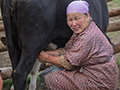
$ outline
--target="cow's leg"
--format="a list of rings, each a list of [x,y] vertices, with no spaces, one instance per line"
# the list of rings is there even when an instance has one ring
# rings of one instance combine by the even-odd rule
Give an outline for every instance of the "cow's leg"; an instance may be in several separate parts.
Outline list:
[[[10,90],[14,90],[14,85],[12,85],[10,89]]]
[[[31,73],[31,80],[29,86],[29,90],[35,90],[36,88],[36,84],[37,74],[40,68],[41,63],[40,63],[38,59],[37,59],[32,69],[30,75]],[[56,45],[52,43],[50,43],[47,48],[49,50],[53,50],[57,48],[57,45]]]
[[[31,73],[31,80],[29,86],[29,90],[35,90],[36,88],[36,84],[37,74],[39,70],[41,64],[38,59],[37,59],[32,69],[30,75]]]
[[[29,86],[29,90],[35,90],[36,88],[36,80],[37,78],[36,77],[39,70],[41,64],[38,59],[37,59],[32,69],[30,75],[31,73],[31,80]],[[12,85],[10,89],[10,90],[14,90],[14,85]]]

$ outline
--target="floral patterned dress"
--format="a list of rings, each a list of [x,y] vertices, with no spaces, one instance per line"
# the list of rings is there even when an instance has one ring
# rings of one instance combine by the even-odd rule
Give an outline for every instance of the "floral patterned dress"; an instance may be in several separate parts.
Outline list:
[[[88,27],[82,32],[78,35],[74,33],[73,34],[69,41],[66,44],[64,48],[59,49],[59,53],[60,57],[59,59],[61,63],[64,67],[65,69],[60,71],[56,71],[49,74],[45,76],[45,82],[48,88],[52,90],[115,90],[118,78],[118,68],[115,59],[113,55],[113,48],[109,42],[101,31],[93,21],[92,21]]]

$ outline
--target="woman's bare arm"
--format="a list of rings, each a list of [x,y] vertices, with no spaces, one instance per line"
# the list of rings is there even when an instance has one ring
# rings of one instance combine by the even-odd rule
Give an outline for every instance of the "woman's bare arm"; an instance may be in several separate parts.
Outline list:
[[[62,64],[60,63],[60,61],[59,61],[59,56],[55,56],[56,55],[55,52],[57,52],[56,50],[55,52],[49,52],[48,53],[43,51],[39,55],[38,58],[40,62],[46,62],[46,63],[51,63],[57,66],[57,67],[63,67]],[[50,54],[52,54],[51,56]],[[54,56],[52,56],[54,54]],[[49,54],[48,54],[49,53]]]

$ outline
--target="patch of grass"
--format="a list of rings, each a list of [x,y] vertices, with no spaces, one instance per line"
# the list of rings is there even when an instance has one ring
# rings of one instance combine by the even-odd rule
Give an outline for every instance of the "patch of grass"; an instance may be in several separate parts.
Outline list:
[[[107,3],[108,5],[108,9],[113,9],[111,8],[119,7],[120,5],[120,0],[113,0]]]
[[[11,78],[9,79],[3,80],[3,86],[2,90],[9,90],[12,85],[12,79]],[[44,86],[45,86],[45,84],[41,82],[41,78],[40,80],[39,75],[41,73],[40,71],[37,75],[37,85],[41,84],[39,85]],[[26,81],[26,89],[24,90],[28,90],[31,78],[30,74],[29,74]]]
[[[111,32],[107,32],[108,37],[110,38],[113,43],[117,43],[120,42],[120,29],[119,31]]]
[[[120,6],[120,0],[112,0],[111,3],[114,3],[118,6]]]
[[[26,89],[24,90],[28,90],[31,78],[31,75],[29,74],[26,81]],[[37,85],[36,83],[37,87],[40,83],[41,86],[42,81],[41,83],[41,79],[39,77],[40,72],[41,73],[40,71],[37,75]],[[42,84],[42,85],[43,85],[44,84]]]
[[[120,73],[120,58],[115,58],[116,60],[117,66],[118,64],[119,71]]]
[[[3,86],[2,90],[9,90],[12,85],[12,79],[11,78],[9,79],[3,80]]]

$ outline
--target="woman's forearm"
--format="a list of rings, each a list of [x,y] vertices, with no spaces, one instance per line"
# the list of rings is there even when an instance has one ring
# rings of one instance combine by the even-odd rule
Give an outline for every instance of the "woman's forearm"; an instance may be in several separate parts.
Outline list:
[[[57,66],[58,67],[63,67],[59,60],[59,56],[50,56],[50,54],[47,60],[48,63],[51,63]]]
[[[41,51],[39,55],[38,58],[40,62],[46,62],[46,63],[51,63],[57,66],[57,67],[62,67],[62,64],[60,63],[59,58],[60,56],[55,56],[55,52],[57,52],[57,50],[55,52],[49,52],[47,51],[47,52]],[[54,53],[54,56],[53,56]],[[47,52],[48,52],[48,53]],[[52,55],[51,54],[52,54]]]
[[[58,50],[56,49],[57,50],[47,51],[45,52],[48,54],[54,56],[58,56]]]

